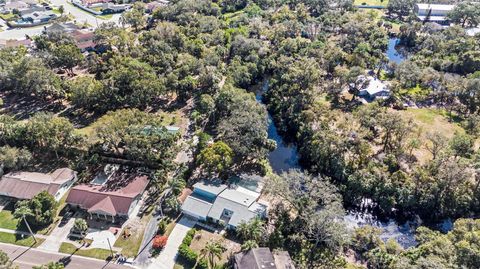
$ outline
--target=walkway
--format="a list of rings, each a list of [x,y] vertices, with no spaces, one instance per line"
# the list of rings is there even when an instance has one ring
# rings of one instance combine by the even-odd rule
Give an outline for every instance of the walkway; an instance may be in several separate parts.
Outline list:
[[[55,227],[55,228],[52,232],[46,239],[38,248],[41,249],[52,251],[58,251],[62,242],[66,241],[68,235],[73,226],[74,226],[75,218],[71,217],[66,224],[60,227],[60,224]]]
[[[158,257],[154,258],[152,264],[147,268],[152,269],[170,269],[174,268],[176,256],[177,256],[178,249],[188,231],[194,227],[196,223],[196,220],[192,220],[184,216],[180,220],[175,226],[170,235],[168,239],[167,244]]]

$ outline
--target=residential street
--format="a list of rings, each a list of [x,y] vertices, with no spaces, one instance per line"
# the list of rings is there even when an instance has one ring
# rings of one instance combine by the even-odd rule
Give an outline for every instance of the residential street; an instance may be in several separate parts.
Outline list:
[[[30,269],[34,266],[44,264],[53,261],[58,261],[63,258],[68,257],[70,255],[53,252],[43,251],[37,249],[6,244],[0,243],[0,250],[4,251],[19,267],[21,269]],[[132,267],[105,262],[105,261],[77,256],[71,256],[71,259],[65,268],[70,269],[86,269],[84,268],[93,269],[127,269]]]

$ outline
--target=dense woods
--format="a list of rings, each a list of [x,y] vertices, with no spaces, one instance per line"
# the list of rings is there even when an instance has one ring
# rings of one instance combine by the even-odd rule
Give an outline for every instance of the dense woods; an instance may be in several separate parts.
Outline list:
[[[29,54],[23,47],[0,50],[0,86],[3,96],[21,95],[41,104],[67,103],[71,113],[33,112],[21,119],[6,113],[0,115],[0,159],[4,172],[40,163],[39,159],[54,158],[88,171],[109,159],[115,159],[146,170],[158,181],[166,184],[166,175],[177,168],[173,163],[178,147],[178,136],[167,131],[165,124],[154,112],[188,106],[193,132],[199,137],[193,153],[195,161],[188,173],[224,178],[246,171],[268,176],[267,192],[277,200],[266,224],[258,223],[247,226],[244,231],[258,227],[258,233],[239,233],[247,243],[244,248],[260,245],[289,250],[299,268],[345,268],[349,249],[355,252],[355,258],[373,268],[476,268],[480,267],[478,243],[474,242],[480,231],[478,220],[470,219],[480,214],[480,190],[478,138],[480,129],[480,35],[468,36],[462,26],[478,26],[478,5],[459,5],[450,16],[457,25],[445,28],[415,20],[412,11],[415,1],[389,1],[386,18],[373,11],[357,10],[351,1],[293,1],[243,0],[237,1],[179,0],[155,11],[147,22],[141,2],[122,17],[124,27],[105,23],[94,31],[98,52],[83,56],[68,36],[44,34],[35,38],[36,49]],[[342,220],[346,209],[357,207],[365,201],[380,216],[402,218],[418,217],[430,223],[447,218],[458,219],[452,231],[445,234],[422,227],[417,232],[418,247],[405,250],[394,241],[383,242],[379,237],[379,231],[371,227],[360,228],[351,236]],[[267,108],[281,133],[297,145],[304,171],[293,170],[277,175],[272,173],[267,161],[268,153],[277,146],[267,135],[268,121]],[[358,78],[367,74],[389,82],[392,94],[384,100],[361,102]],[[428,129],[407,112],[418,109],[442,118],[448,126],[444,130]],[[398,64],[389,61],[386,55],[389,39],[394,34],[408,59]],[[86,128],[80,129],[77,116],[87,116],[96,119]],[[260,104],[255,97],[262,85],[268,86],[262,97],[267,107]]]

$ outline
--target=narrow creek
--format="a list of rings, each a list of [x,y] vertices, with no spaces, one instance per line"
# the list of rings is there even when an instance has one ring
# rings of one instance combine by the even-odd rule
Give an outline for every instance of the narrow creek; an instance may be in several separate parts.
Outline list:
[[[391,238],[395,239],[401,245],[405,248],[411,247],[416,245],[414,233],[415,229],[422,223],[419,219],[408,221],[404,223],[399,223],[393,219],[381,220],[368,210],[369,201],[366,200],[361,208],[366,208],[364,209],[349,210],[344,219],[348,227],[352,228],[369,225],[383,229],[382,230],[381,238],[386,241]],[[286,142],[279,133],[273,121],[272,116],[268,112],[268,138],[277,142],[277,148],[269,154],[268,158],[273,171],[277,174],[290,169],[301,168],[298,161],[299,157],[297,149],[295,145]],[[398,50],[398,38],[390,38],[388,48],[386,53],[389,60],[398,64],[405,60],[406,56]],[[263,93],[267,91],[269,86],[268,81],[264,81],[260,90],[256,94],[256,98],[258,102],[264,105],[262,98]],[[448,231],[451,226],[451,221],[445,221],[439,224],[439,230]]]

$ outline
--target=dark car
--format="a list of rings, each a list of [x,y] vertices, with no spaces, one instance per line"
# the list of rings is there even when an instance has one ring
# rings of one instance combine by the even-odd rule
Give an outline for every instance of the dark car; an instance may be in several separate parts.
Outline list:
[[[69,219],[73,216],[73,212],[71,211],[69,211],[65,213],[62,218],[60,224],[63,225],[67,223]]]

